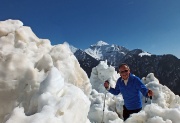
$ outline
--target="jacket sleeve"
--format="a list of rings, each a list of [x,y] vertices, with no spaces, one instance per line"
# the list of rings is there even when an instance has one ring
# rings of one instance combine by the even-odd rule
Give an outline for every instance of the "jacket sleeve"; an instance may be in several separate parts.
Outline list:
[[[111,93],[115,95],[118,95],[120,93],[119,82],[121,80],[118,80],[116,84],[115,88],[110,87],[110,89],[108,91]]]
[[[139,91],[140,89],[140,91],[143,95],[143,96],[147,97],[148,96],[147,92],[148,94],[148,89],[146,87],[138,77],[136,80],[136,85],[138,86],[136,86]]]

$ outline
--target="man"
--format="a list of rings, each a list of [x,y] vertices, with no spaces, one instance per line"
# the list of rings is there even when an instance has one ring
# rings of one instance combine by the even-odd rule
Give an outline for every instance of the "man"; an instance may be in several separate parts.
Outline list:
[[[143,95],[143,96],[148,97],[153,96],[153,92],[152,91],[147,89],[146,87],[139,78],[130,73],[130,69],[128,65],[124,63],[119,66],[119,72],[121,76],[117,81],[115,88],[110,87],[109,82],[107,81],[105,81],[104,86],[109,92],[115,95],[118,95],[120,93],[122,94],[124,101],[123,111],[123,115],[124,121],[133,113],[138,113],[142,108],[142,104],[140,91]]]

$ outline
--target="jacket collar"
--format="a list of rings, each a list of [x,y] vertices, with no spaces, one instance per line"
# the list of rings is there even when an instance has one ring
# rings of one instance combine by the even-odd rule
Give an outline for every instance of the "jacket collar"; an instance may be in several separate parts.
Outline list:
[[[130,73],[128,80],[129,81],[131,81],[132,80],[134,75]],[[121,81],[124,81],[122,78],[121,76]]]

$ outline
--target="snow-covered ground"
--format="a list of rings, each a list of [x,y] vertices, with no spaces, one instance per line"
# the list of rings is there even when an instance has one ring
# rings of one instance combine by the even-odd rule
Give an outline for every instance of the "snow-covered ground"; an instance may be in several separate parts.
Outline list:
[[[39,39],[33,32],[30,27],[24,26],[22,22],[17,20],[0,21],[0,122],[7,123],[101,123],[102,119],[106,123],[123,123],[122,114],[123,99],[121,95],[115,96],[109,93],[104,89],[103,84],[105,80],[109,80],[111,85],[114,86],[119,76],[113,67],[107,65],[106,61],[102,61],[99,65],[93,68],[90,79],[88,78],[86,73],[80,66],[77,60],[69,48],[69,44],[65,43],[53,46],[48,39]],[[148,102],[143,104],[143,110],[137,114],[133,114],[125,123],[179,123],[180,121],[180,100],[179,96],[174,94],[170,89],[165,86],[160,84],[157,78],[155,78],[152,72],[142,79],[147,87],[154,91],[154,95],[152,101],[148,100]],[[103,117],[103,113],[104,99],[105,103],[104,118]],[[143,103],[145,99],[142,97]]]

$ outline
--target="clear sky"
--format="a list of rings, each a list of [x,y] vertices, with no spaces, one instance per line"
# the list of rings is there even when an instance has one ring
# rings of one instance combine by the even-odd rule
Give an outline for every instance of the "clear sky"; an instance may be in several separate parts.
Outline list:
[[[130,50],[138,48],[151,53],[159,55],[164,54],[173,54],[180,58],[180,0],[1,0],[0,5],[0,20],[2,21],[8,19],[17,19],[22,21],[25,26],[30,26],[35,34],[40,38],[47,39],[51,41],[52,45],[60,44],[66,41],[70,44],[78,48],[83,49],[88,48],[91,44],[95,44],[97,41],[102,40],[110,44],[116,44],[122,46],[124,46]]]

